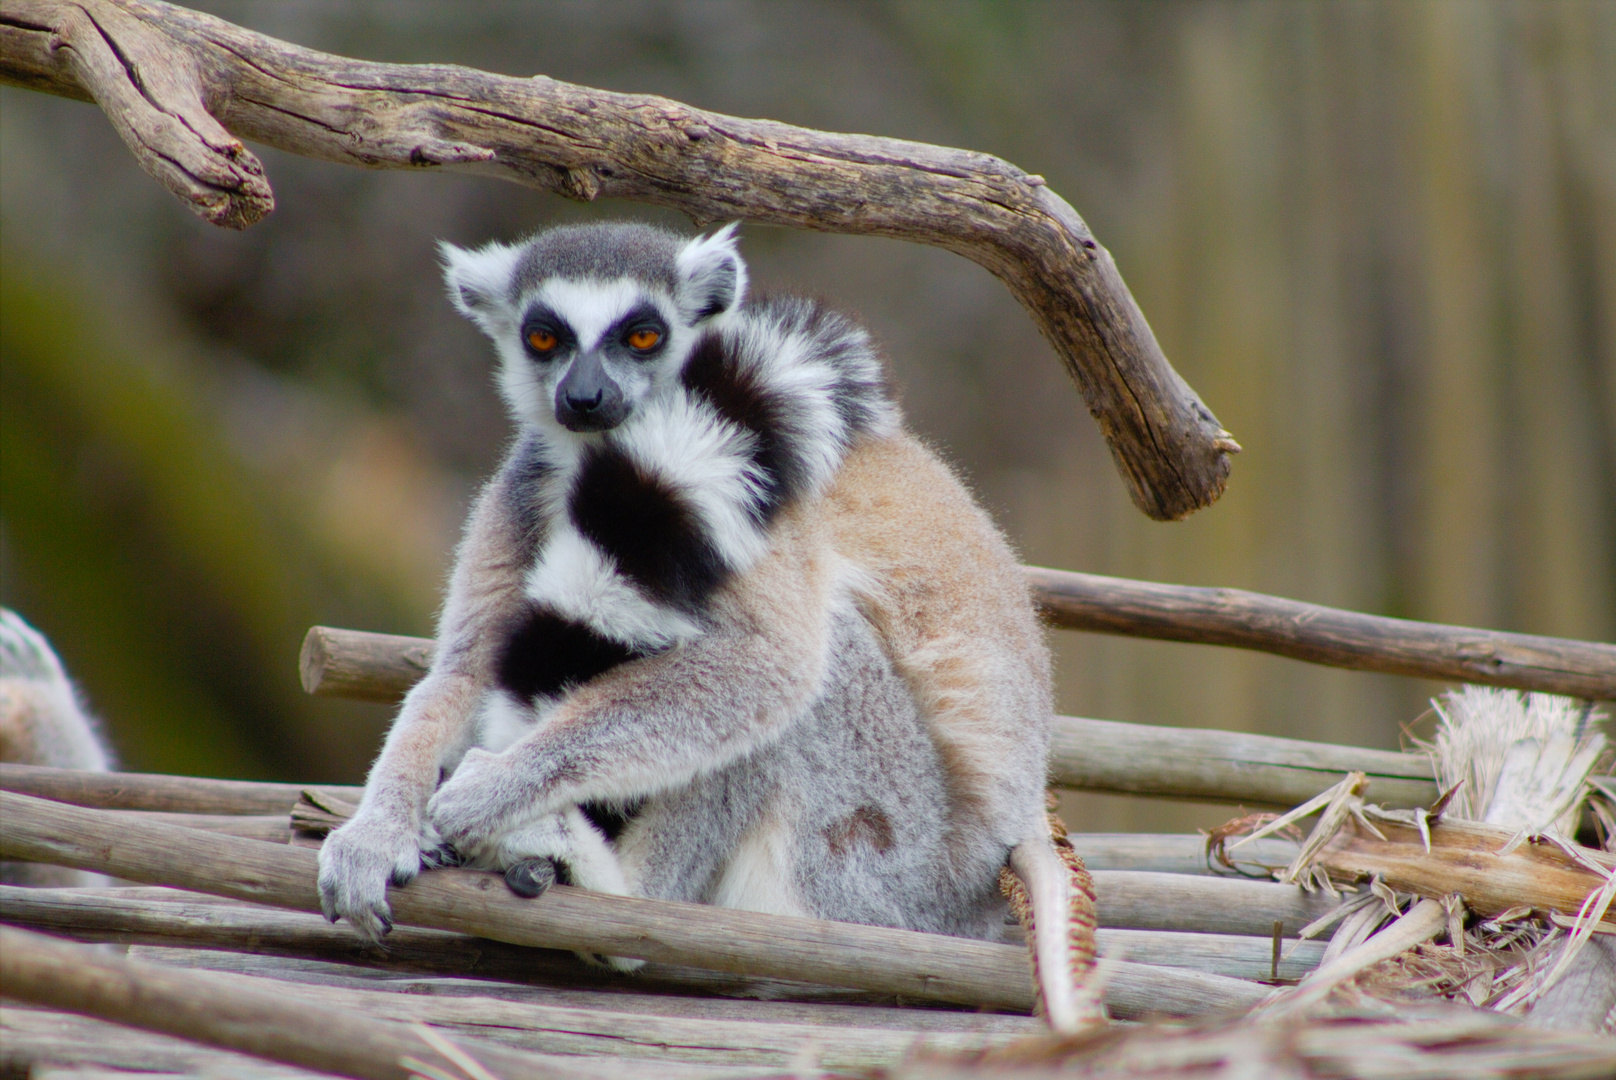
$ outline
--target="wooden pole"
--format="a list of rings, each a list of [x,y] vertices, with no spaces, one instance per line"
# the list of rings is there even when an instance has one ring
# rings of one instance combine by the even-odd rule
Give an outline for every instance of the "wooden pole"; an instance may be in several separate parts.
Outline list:
[[[827,133],[710,113],[665,98],[604,92],[540,77],[518,79],[452,66],[371,63],[305,49],[198,12],[147,0],[6,0],[0,27],[0,81],[99,104],[139,163],[197,213],[215,224],[244,228],[271,211],[274,200],[261,165],[239,140],[247,138],[302,156],[363,167],[469,171],[580,199],[626,198],[678,209],[699,221],[746,220],[813,230],[891,237],[940,246],[977,262],[1001,279],[1029,312],[1078,384],[1137,506],[1155,519],[1178,519],[1216,500],[1225,486],[1236,442],[1171,367],[1110,257],[1072,207],[1034,176],[990,155],[892,139]]]
[[[1368,798],[1390,808],[1429,805],[1438,797],[1427,757],[1217,730],[1174,728],[1057,716],[1049,761],[1050,783],[1060,787],[1222,803],[1253,808],[1289,809],[1335,784],[1347,771],[1364,771],[1369,777]],[[198,813],[289,813],[304,788],[293,784],[252,785],[246,782],[128,773],[98,774],[8,764],[0,765],[0,788],[90,807]],[[362,789],[322,784],[317,790],[357,804]]]
[[[276,815],[286,820],[305,791],[311,788],[357,804],[364,790],[360,787],[243,781],[141,773],[100,773],[0,762],[0,789],[85,807],[205,815]]]
[[[400,927],[389,934],[384,947],[365,942],[343,926],[329,924],[320,916],[174,892],[162,898],[125,895],[142,889],[36,889],[0,885],[0,918],[10,924],[91,941],[242,951],[268,955],[314,959],[415,973],[458,976],[571,987],[596,986],[622,989],[704,991],[739,996],[762,994],[813,997],[818,987],[653,965],[627,976],[583,962],[571,953],[518,947],[447,932]],[[1098,935],[1102,956],[1119,948],[1125,957],[1140,964],[1184,968],[1253,981],[1269,978],[1271,937],[1243,934],[1103,928]],[[1281,977],[1294,979],[1316,966],[1325,943],[1307,942],[1281,966]],[[870,995],[868,1001],[893,1001]]]
[[[358,1012],[293,1000],[283,991],[246,986],[228,976],[171,969],[106,955],[87,948],[14,928],[0,926],[0,992],[8,999],[87,1015],[306,1068],[366,1080],[411,1080],[417,1074],[400,1059],[415,1057],[454,1077],[462,1071],[405,1024],[377,1020]],[[530,1054],[479,1043],[463,1047],[504,1080],[562,1080],[578,1072],[544,1062]]]
[[[566,949],[897,994],[915,1000],[947,1001],[1016,1010],[1030,1010],[1033,996],[1023,948],[851,924],[756,914],[708,906],[618,897],[556,885],[539,900],[523,900],[510,893],[496,875],[446,870],[424,873],[412,884],[388,893],[396,923],[458,932],[519,945]],[[153,823],[0,791],[0,856],[96,870],[129,880],[171,886],[308,911],[317,911],[315,852]],[[1252,984],[1202,973],[1121,963],[1112,978],[1113,990],[1152,1012],[1189,1016],[1249,1004],[1261,991]]]
[[[1034,600],[1049,623],[1059,628],[1245,648],[1334,667],[1500,686],[1593,699],[1616,700],[1616,645],[1391,619],[1238,590],[1190,587],[1025,567]],[[428,670],[434,648],[432,640],[316,626],[307,633],[300,657],[300,677],[307,693],[394,703]]]
[[[1485,684],[1595,699],[1616,700],[1616,645],[1503,632],[1382,617],[1235,589],[1180,586],[1033,567],[1025,568],[1036,601],[1052,625],[1072,629],[1259,650],[1317,664],[1432,679]]]

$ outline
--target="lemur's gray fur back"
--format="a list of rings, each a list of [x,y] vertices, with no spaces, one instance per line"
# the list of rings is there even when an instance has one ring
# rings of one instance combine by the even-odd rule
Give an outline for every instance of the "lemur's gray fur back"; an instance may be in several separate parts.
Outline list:
[[[478,501],[456,560],[432,671],[410,694],[371,776],[359,814],[321,849],[320,889],[327,912],[374,936],[387,928],[386,881],[407,882],[427,853],[506,871],[514,889],[543,889],[534,867],[553,864],[564,880],[602,890],[986,938],[1003,932],[997,872],[1012,855],[1045,867],[1041,755],[1048,728],[1046,658],[1033,662],[1032,716],[1012,716],[951,684],[934,694],[914,682],[928,663],[958,681],[946,650],[898,658],[890,630],[872,615],[890,586],[838,549],[830,492],[851,453],[906,439],[873,345],[858,324],[809,300],[746,301],[746,272],[729,229],[695,241],[640,224],[554,228],[521,245],[444,250],[451,300],[495,342],[500,386],[520,430],[505,463]],[[1016,775],[992,783],[957,771],[975,720],[946,740],[936,728],[932,700],[965,700],[959,715],[980,715],[1001,741],[1024,726],[1031,753],[1014,754]],[[961,806],[999,789],[1013,792],[1009,804]],[[919,482],[959,486],[934,464]],[[974,647],[985,654],[1017,645],[986,639]],[[1039,893],[1043,906],[1059,903],[1059,882]],[[1043,647],[1019,622],[1010,639]]]

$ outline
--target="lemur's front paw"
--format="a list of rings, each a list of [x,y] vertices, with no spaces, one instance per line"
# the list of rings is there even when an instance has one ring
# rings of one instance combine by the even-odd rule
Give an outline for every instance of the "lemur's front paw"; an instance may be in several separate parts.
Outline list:
[[[439,835],[455,849],[470,856],[487,850],[530,809],[530,801],[523,799],[508,758],[473,748],[467,753],[453,773],[437,790],[428,804],[428,818]]]
[[[319,850],[318,888],[322,910],[331,922],[345,917],[358,933],[375,942],[392,928],[391,911],[386,896],[388,884],[405,885],[422,869],[422,839],[416,831],[379,819],[360,816],[330,834]]]

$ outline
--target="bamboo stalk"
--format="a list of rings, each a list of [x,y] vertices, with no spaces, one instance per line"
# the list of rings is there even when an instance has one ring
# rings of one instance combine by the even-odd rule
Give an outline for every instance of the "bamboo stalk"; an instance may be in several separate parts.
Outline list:
[[[447,870],[423,873],[412,885],[389,893],[396,923],[455,931],[515,944],[568,949],[899,994],[907,997],[1027,1011],[1033,1003],[1024,950],[1009,946],[897,930],[758,914],[705,906],[611,896],[558,885],[534,902],[516,898],[494,875]],[[99,870],[128,880],[174,886],[307,911],[318,910],[313,851],[114,817],[93,810],[0,792],[0,856]],[[1122,964],[1111,980],[1121,1006],[1188,1016],[1251,1003],[1257,986],[1202,973]]]
[[[94,950],[14,928],[0,926],[0,993],[11,999],[87,1015],[319,1071],[368,1080],[410,1080],[417,1074],[403,1060],[414,1057],[451,1076],[462,1075],[458,1065],[404,1024],[378,1020],[355,1011],[291,1000],[282,988],[257,988],[225,975],[171,969],[98,953]],[[563,1080],[592,1072],[490,1044],[465,1042],[463,1048],[504,1080]]]

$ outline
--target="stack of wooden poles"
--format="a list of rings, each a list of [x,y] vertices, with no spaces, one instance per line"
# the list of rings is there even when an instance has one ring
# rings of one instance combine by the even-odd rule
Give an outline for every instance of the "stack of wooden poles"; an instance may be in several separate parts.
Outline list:
[[[2,1011],[5,1060],[59,1080],[108,1067],[189,1074],[300,1075],[302,1070],[360,1077],[501,1078],[620,1075],[748,1075],[807,1063],[830,1071],[897,1065],[922,1045],[933,1053],[985,1052],[1038,1031],[1025,952],[1020,946],[595,894],[558,885],[537,902],[518,899],[494,875],[438,870],[391,894],[397,928],[379,947],[320,917],[314,884],[318,834],[353,811],[359,789],[133,774],[92,774],[5,764],[0,770],[0,857],[76,867],[136,884],[117,888],[0,889],[3,994],[35,1007]],[[1073,834],[1096,881],[1109,1008],[1114,1018],[1195,1017],[1243,1011],[1316,967],[1329,933],[1298,945],[1297,932],[1336,907],[1334,897],[1260,879],[1294,855],[1294,845],[1274,839],[1242,848],[1246,875],[1211,864],[1201,835]],[[1192,589],[1028,568],[1036,598],[1054,626],[1248,647],[1341,666],[1616,699],[1616,646],[1402,622],[1228,590]],[[1368,775],[1367,799],[1389,807],[1428,806],[1438,797],[1425,756],[1218,731],[1145,726],[1065,717],[1057,722],[1050,772],[1056,786],[1282,809],[1304,802],[1354,770]],[[395,701],[428,667],[431,641],[314,627],[303,647],[302,678],[310,693]],[[637,956],[646,967],[624,976],[575,955]],[[1588,1061],[1558,1042],[1552,1052],[1585,1068]]]

